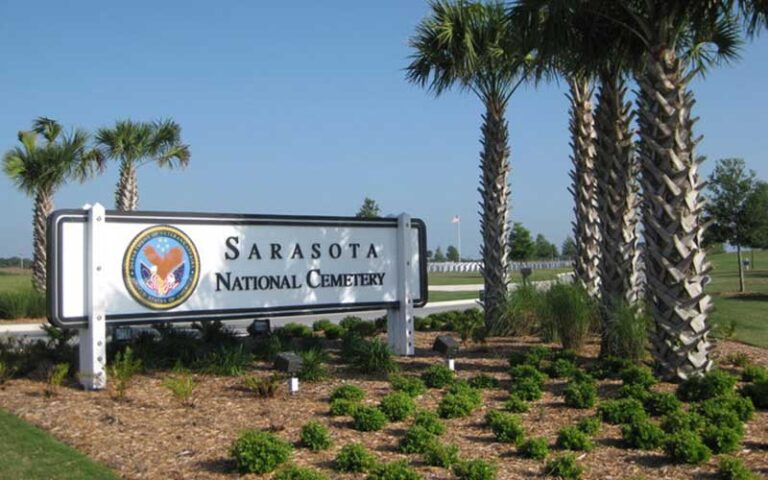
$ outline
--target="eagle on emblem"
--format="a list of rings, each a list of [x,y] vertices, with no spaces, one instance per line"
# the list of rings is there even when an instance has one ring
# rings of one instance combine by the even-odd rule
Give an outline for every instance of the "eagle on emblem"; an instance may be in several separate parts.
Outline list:
[[[171,248],[166,255],[162,256],[150,245],[143,248],[143,253],[152,265],[148,266],[142,262],[141,265],[141,276],[143,281],[147,288],[153,291],[159,296],[164,296],[177,287],[180,283],[185,271],[185,267],[183,261],[183,253],[181,249],[177,247]]]

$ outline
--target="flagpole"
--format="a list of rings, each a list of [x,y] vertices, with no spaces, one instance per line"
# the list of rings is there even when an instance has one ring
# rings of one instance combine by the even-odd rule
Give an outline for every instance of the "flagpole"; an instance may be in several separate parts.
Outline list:
[[[460,217],[458,217],[457,228],[457,243],[459,262],[461,262],[461,236],[460,229],[461,221]]]

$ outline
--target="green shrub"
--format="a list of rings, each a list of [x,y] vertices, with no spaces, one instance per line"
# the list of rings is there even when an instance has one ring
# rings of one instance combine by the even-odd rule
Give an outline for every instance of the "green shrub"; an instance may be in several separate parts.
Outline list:
[[[449,393],[444,396],[438,406],[437,412],[440,417],[448,419],[455,418],[462,418],[470,415],[476,407],[473,401],[465,395],[458,395]]]
[[[633,448],[645,450],[651,450],[659,448],[662,446],[666,437],[665,432],[657,425],[647,420],[638,420],[638,421],[628,424],[622,426],[622,436],[629,448]]]
[[[497,477],[497,467],[491,463],[481,459],[471,459],[473,460],[461,461],[453,466],[453,471],[458,480],[495,480]]]
[[[392,373],[399,369],[398,365],[392,357],[392,353],[387,343],[377,338],[370,340],[361,340],[357,350],[357,354],[353,358],[352,363],[357,369],[363,373]]]
[[[427,387],[432,388],[443,388],[453,382],[455,377],[455,372],[451,370],[446,366],[442,365],[433,365],[424,372],[422,373],[421,377]]]
[[[386,415],[389,420],[394,422],[403,420],[409,416],[415,409],[415,404],[413,399],[407,394],[403,392],[394,392],[384,396],[380,402],[379,409]]]
[[[544,474],[548,476],[557,477],[567,480],[576,480],[580,479],[585,469],[580,465],[578,463],[575,456],[570,453],[566,453],[550,460],[546,464],[544,468]]]
[[[485,374],[481,374],[471,378],[469,381],[469,385],[474,388],[479,389],[493,389],[499,387],[499,380],[494,377]]]
[[[357,407],[359,406],[359,403],[351,400],[347,400],[342,398],[337,398],[330,402],[329,414],[332,416],[343,416],[352,415]]]
[[[180,404],[191,407],[193,404],[193,400],[192,396],[197,386],[196,382],[192,376],[186,373],[171,376],[163,380],[162,385],[169,390]]]
[[[564,348],[578,350],[583,346],[589,333],[591,326],[597,317],[597,311],[595,303],[584,289],[576,283],[556,283],[545,294],[548,316],[555,326],[559,340]]]
[[[719,467],[717,477],[720,480],[757,480],[758,477],[749,470],[739,458],[725,456],[720,458]]]
[[[580,418],[576,425],[576,428],[581,431],[590,436],[594,436],[600,431],[601,427],[601,423],[599,418],[592,416],[588,417],[584,417]]]
[[[335,340],[343,337],[346,332],[344,328],[338,325],[333,324],[328,326],[324,329],[324,334],[326,339],[331,340]]]
[[[389,380],[392,387],[395,391],[400,391],[405,393],[414,399],[426,392],[426,387],[421,378],[413,376],[395,375],[390,375]]]
[[[0,386],[4,385],[7,381],[11,379],[15,373],[15,368],[10,366],[4,361],[0,359]]]
[[[702,401],[711,398],[728,394],[733,392],[737,379],[733,376],[721,370],[714,370],[702,376],[697,376],[689,378],[680,385],[677,392],[681,400],[686,401]]]
[[[59,363],[51,367],[48,372],[46,384],[44,391],[45,395],[49,397],[57,394],[64,381],[69,376],[70,365],[67,363]],[[122,394],[118,394],[118,398],[124,398],[124,388]]]
[[[747,422],[752,419],[755,409],[750,399],[733,394],[716,397],[704,401],[692,407],[693,411],[697,412],[712,423],[730,426],[732,427],[737,426],[742,422]]]
[[[478,330],[484,326],[484,318],[482,312],[478,309],[467,309],[455,318],[453,322],[453,328],[459,335],[462,342],[465,342],[471,338],[475,338]]]
[[[234,458],[239,473],[268,473],[287,461],[293,450],[290,444],[268,432],[257,430],[245,430],[234,443],[231,449],[231,454]]]
[[[134,357],[134,353],[129,346],[122,352],[118,352],[111,365],[108,366],[108,374],[111,384],[113,385],[116,398],[120,400],[124,399],[126,392],[130,385],[134,377],[142,369],[142,363],[140,359]]]
[[[259,397],[266,398],[274,397],[280,384],[281,378],[278,374],[260,378],[256,377],[247,377],[243,378],[241,385],[244,389],[254,394]]]
[[[768,380],[768,369],[762,366],[756,365],[746,365],[742,373],[742,381],[747,382],[763,381]]]
[[[678,410],[669,414],[662,419],[661,423],[661,427],[666,433],[671,434],[680,431],[684,431],[699,432],[706,425],[706,420],[700,415],[694,412],[686,412],[682,410]]]
[[[743,428],[737,428],[714,424],[710,424],[705,426],[701,433],[701,438],[704,444],[711,449],[713,453],[717,454],[722,453],[728,453],[736,451],[740,446],[743,436]]]
[[[634,365],[625,369],[620,372],[620,377],[624,384],[625,385],[637,385],[646,388],[648,388],[657,383],[657,380],[650,368],[639,365]]]
[[[302,368],[298,376],[301,380],[312,382],[310,381],[318,381],[328,376],[325,364],[329,359],[327,352],[319,348],[311,348],[311,349],[301,352],[302,364]]]
[[[347,316],[339,322],[339,326],[349,332],[364,337],[369,337],[374,335],[378,332],[375,323],[370,321],[367,321],[355,316]]]
[[[602,336],[606,353],[637,363],[643,360],[646,355],[648,343],[648,327],[651,322],[649,317],[638,307],[629,305],[625,302],[615,302],[606,312],[606,317],[604,322],[605,328]]]
[[[309,326],[302,324],[295,323],[291,322],[284,325],[276,330],[275,333],[279,336],[283,338],[304,338],[313,336],[312,330]]]
[[[664,445],[664,451],[672,460],[678,463],[699,464],[708,460],[711,455],[710,449],[704,444],[696,433],[688,430],[682,430],[668,436]]]
[[[560,378],[571,377],[578,370],[578,366],[571,360],[563,358],[559,358],[551,363],[546,370],[548,374],[551,378]]]
[[[212,375],[225,376],[240,376],[248,369],[253,361],[253,355],[241,344],[236,345],[223,345],[209,352],[194,362],[193,367],[203,373]]]
[[[741,394],[746,397],[750,398],[755,408],[764,409],[768,408],[768,379],[764,380],[757,380],[750,384],[744,386],[741,390]]]
[[[665,416],[682,409],[682,404],[673,393],[666,392],[649,392],[642,401],[645,409],[652,416]]]
[[[564,397],[566,405],[573,408],[582,408],[580,409],[590,408],[595,405],[598,395],[597,387],[593,383],[572,381],[568,383],[564,391]]]
[[[598,379],[614,378],[618,378],[621,371],[633,365],[632,361],[628,359],[609,355],[598,359],[598,361],[590,368],[590,372]]]
[[[530,405],[526,401],[522,399],[516,394],[511,394],[508,398],[504,403],[504,410],[514,413],[523,413],[529,411]]]
[[[458,380],[448,387],[447,393],[466,396],[472,403],[474,407],[478,407],[482,405],[483,399],[481,390],[471,387],[468,382],[462,380]]]
[[[0,319],[39,318],[46,317],[47,305],[45,295],[31,288],[18,290],[0,292]]]
[[[533,401],[541,398],[543,394],[542,384],[533,378],[522,378],[514,381],[513,382],[510,387],[510,394],[515,395],[523,400],[529,401]]]
[[[510,377],[513,382],[523,380],[529,380],[534,381],[542,387],[548,376],[537,369],[537,368],[531,365],[525,364],[523,365],[519,365],[512,367],[508,370]]]
[[[361,444],[357,443],[351,443],[342,447],[333,462],[333,467],[336,471],[345,472],[355,472],[357,473],[369,471],[376,463],[375,459],[371,453]]]
[[[635,399],[629,398],[625,399],[609,400],[599,404],[597,410],[598,416],[604,421],[613,424],[625,424],[630,423],[647,418],[647,414],[644,410],[641,402]]]
[[[300,467],[293,465],[281,469],[273,476],[273,480],[329,480],[327,476],[316,470],[308,468]]]
[[[459,461],[458,448],[456,445],[443,443],[436,440],[433,440],[426,445],[423,452],[423,457],[424,461],[427,465],[445,468],[449,468]]]
[[[520,418],[514,414],[506,412],[491,410],[486,414],[485,419],[486,423],[492,430],[497,441],[507,443],[515,444],[523,440],[524,432]]]
[[[645,402],[648,398],[651,392],[648,388],[641,385],[622,385],[619,389],[617,396],[617,398],[632,398],[637,400],[645,404]]]
[[[546,338],[547,343],[554,334],[549,328],[545,329],[541,328],[540,321],[544,294],[532,285],[523,285],[508,294],[503,306],[502,314],[499,320],[501,326],[499,330],[506,335],[511,336],[528,335],[537,333]]]
[[[300,437],[302,445],[314,451],[326,450],[332,446],[332,441],[327,427],[316,421],[311,421],[302,426]]]
[[[341,399],[357,402],[362,401],[365,397],[365,391],[361,387],[354,385],[350,384],[346,384],[335,388],[331,394],[330,399],[331,401]]]
[[[423,410],[415,413],[413,424],[415,426],[419,426],[425,429],[435,435],[442,435],[445,430],[445,425],[439,418],[439,416],[434,412]]]
[[[409,428],[401,439],[399,446],[400,451],[404,453],[424,453],[428,444],[435,440],[436,436],[425,428],[415,425]]]
[[[359,406],[352,411],[353,423],[353,429],[360,431],[377,431],[382,429],[387,423],[387,417],[380,409],[369,406]]]
[[[548,441],[543,437],[532,437],[534,438],[529,438],[522,442],[518,448],[518,451],[523,457],[532,459],[543,460],[549,453]]]
[[[315,332],[323,332],[329,328],[330,327],[334,325],[329,319],[320,319],[322,320],[315,321],[312,325],[312,330]]]
[[[410,467],[406,461],[396,461],[379,465],[373,468],[367,478],[367,480],[423,480],[423,477],[411,467]]]
[[[594,447],[594,445],[589,435],[588,435],[574,426],[568,426],[570,427],[565,427],[559,431],[556,444],[559,448],[578,451],[591,451]]]

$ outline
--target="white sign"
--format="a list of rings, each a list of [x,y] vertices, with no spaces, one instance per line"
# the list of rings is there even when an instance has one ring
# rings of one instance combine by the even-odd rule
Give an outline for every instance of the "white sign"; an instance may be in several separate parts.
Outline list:
[[[322,313],[398,307],[404,300],[399,292],[412,292],[412,304],[417,307],[426,303],[426,229],[422,220],[409,220],[409,230],[399,239],[398,219],[361,219],[357,218],[139,212],[121,213],[107,210],[94,238],[89,229],[89,212],[84,210],[59,210],[49,217],[49,318],[52,323],[65,327],[88,327],[92,306],[90,295],[97,295],[107,324],[145,323],[149,321],[183,321],[246,318],[313,312]],[[99,277],[93,294],[89,294],[90,277]],[[409,258],[400,258],[407,251]]]

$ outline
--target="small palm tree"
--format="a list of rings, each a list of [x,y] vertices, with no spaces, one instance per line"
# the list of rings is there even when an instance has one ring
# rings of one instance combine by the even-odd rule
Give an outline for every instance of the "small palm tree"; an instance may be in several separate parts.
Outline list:
[[[509,25],[504,6],[499,3],[484,4],[459,0],[455,2],[432,1],[430,15],[422,21],[410,43],[415,52],[407,69],[407,79],[439,95],[453,87],[472,92],[483,101],[486,111],[483,116],[480,190],[481,198],[481,221],[483,270],[485,289],[485,318],[487,334],[504,334],[500,320],[508,285],[508,231],[509,161],[508,128],[505,115],[508,100],[524,79],[527,56],[522,46],[522,39]]]
[[[147,163],[154,162],[159,166],[173,168],[177,166],[184,167],[188,164],[190,157],[189,147],[181,142],[181,127],[171,120],[165,120],[153,122],[136,122],[128,120],[117,121],[114,128],[104,128],[97,130],[96,141],[104,157],[120,161],[120,175],[115,194],[116,209],[122,211],[134,211],[138,206],[137,168]]]
[[[6,174],[21,190],[35,198],[33,221],[33,286],[39,291],[44,292],[46,287],[46,263],[47,259],[46,230],[46,221],[53,209],[53,195],[61,185],[72,179],[83,181],[104,165],[99,152],[89,147],[87,133],[81,130],[76,130],[68,135],[62,134],[62,127],[56,121],[42,117],[34,121],[32,130],[19,132],[18,137],[21,145],[6,152],[3,159],[3,167]],[[41,146],[38,142],[39,136],[43,137],[45,141]]]

